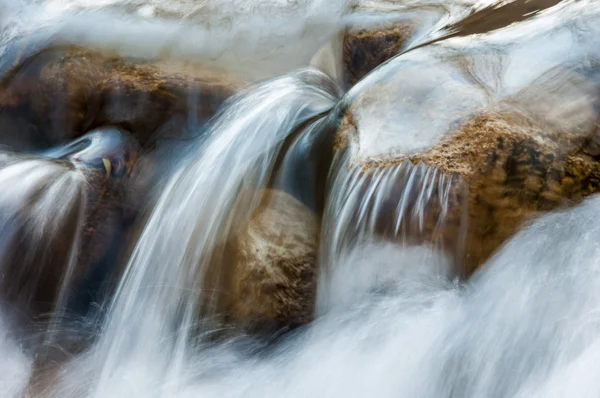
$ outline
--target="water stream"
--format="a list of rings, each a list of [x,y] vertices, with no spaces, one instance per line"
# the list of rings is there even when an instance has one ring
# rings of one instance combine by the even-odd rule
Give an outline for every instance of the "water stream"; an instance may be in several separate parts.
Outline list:
[[[30,55],[47,46],[86,46],[138,60],[141,65],[151,60],[200,61],[246,79],[207,122],[191,111],[180,139],[140,147],[123,125],[82,132],[82,138],[30,153],[19,153],[4,142],[0,153],[0,398],[208,397],[379,397],[452,398],[599,397],[600,385],[595,366],[600,364],[600,223],[600,197],[591,194],[600,177],[590,171],[581,194],[532,215],[470,276],[463,269],[470,215],[476,170],[449,171],[426,163],[433,147],[437,158],[461,156],[441,144],[453,128],[483,112],[509,110],[544,131],[530,141],[548,143],[558,162],[597,162],[598,106],[599,6],[592,1],[566,1],[526,20],[490,33],[461,31],[462,36],[439,42],[467,17],[508,2],[464,1],[351,2],[347,1],[77,0],[0,0],[2,74],[14,67],[22,55],[11,46],[31,38]],[[242,236],[257,238],[247,226],[274,214],[274,225],[292,225],[291,230],[270,235],[273,242],[258,244],[249,253],[286,269],[251,270],[241,286],[261,277],[294,278],[282,249],[289,238],[304,239],[303,226],[312,221],[319,226],[307,233],[314,242],[314,294],[309,323],[258,335],[229,323],[227,283],[239,261]],[[338,77],[317,69],[314,54],[348,25],[388,9],[403,15],[441,9],[445,17],[428,21],[403,51],[343,94]],[[285,213],[264,200],[271,191],[285,192],[278,199],[298,213]],[[343,138],[337,128],[353,116],[353,132]],[[138,165],[154,165],[149,176],[130,171]],[[7,99],[0,84],[0,107],[12,107],[13,96]],[[189,109],[198,108],[198,96],[189,96]],[[561,178],[575,185],[576,173]]]

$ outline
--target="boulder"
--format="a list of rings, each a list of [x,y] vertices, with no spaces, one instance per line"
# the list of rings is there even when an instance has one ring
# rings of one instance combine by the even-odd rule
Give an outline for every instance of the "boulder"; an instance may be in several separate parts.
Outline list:
[[[365,2],[353,8],[343,35],[342,44],[343,85],[347,88],[352,86],[374,69],[388,60],[423,40],[432,33],[432,29],[447,12],[443,7],[434,5],[424,5],[420,6],[390,3],[382,4],[370,2]]]
[[[398,54],[403,46],[408,40],[414,31],[414,27],[409,23],[402,23],[379,26],[373,26],[365,28],[350,28],[346,30],[343,40],[343,67],[344,84],[347,88],[352,86],[375,68]]]
[[[1,154],[0,182],[5,186],[12,186],[0,198],[4,240],[0,252],[1,282],[3,298],[23,307],[34,316],[54,311],[72,310],[85,312],[90,301],[99,301],[103,290],[109,289],[110,280],[117,271],[114,266],[121,233],[126,224],[126,216],[122,207],[123,183],[137,157],[138,144],[126,134],[113,128],[90,133],[66,146],[47,151],[43,156],[22,155],[7,151]]]
[[[114,125],[130,131],[141,144],[146,144],[150,139],[168,136],[179,136],[190,128],[195,131],[199,124],[212,116],[223,101],[242,85],[240,80],[224,72],[192,63],[141,60],[125,58],[114,53],[75,46],[53,46],[28,52],[22,57],[15,57],[12,65],[5,66],[0,85],[0,107],[5,117],[20,127],[20,131],[32,131],[30,139],[20,145],[20,149],[41,148],[61,144],[79,136],[84,132],[103,125]],[[9,138],[1,137],[5,141],[16,141]],[[23,125],[23,120],[29,121],[29,125]]]
[[[418,154],[412,154],[394,159],[371,160],[361,164],[365,170],[396,167],[404,162],[429,168],[439,173],[436,181],[424,182],[427,171],[413,172],[418,182],[413,182],[412,188],[432,183],[433,197],[439,202],[438,182],[442,175],[446,175],[446,181],[453,181],[446,194],[449,201],[445,212],[444,229],[440,234],[436,229],[441,211],[440,203],[427,203],[429,215],[424,217],[425,225],[419,228],[420,239],[432,242],[442,241],[453,254],[460,253],[465,256],[457,261],[463,264],[467,275],[486,260],[502,243],[519,229],[526,221],[540,212],[546,212],[565,205],[577,203],[587,196],[600,191],[600,165],[597,148],[599,130],[595,130],[585,137],[567,134],[550,134],[535,121],[512,112],[488,112],[478,114],[455,130],[439,143]],[[399,187],[388,194],[380,205],[383,212],[390,215],[401,197],[401,186],[406,187],[406,178],[395,180]],[[462,241],[458,239],[463,224],[462,213],[467,212],[466,239]],[[465,199],[463,192],[466,185],[468,192]],[[410,201],[409,206],[417,206]]]
[[[427,225],[418,229],[423,233],[418,240],[447,242],[444,246],[469,275],[491,255],[503,242],[537,214],[577,203],[600,190],[600,164],[598,160],[600,80],[598,74],[600,54],[593,44],[598,28],[594,21],[600,11],[571,4],[561,10],[560,23],[546,24],[546,17],[556,22],[557,16],[550,12],[501,30],[476,37],[462,38],[417,49],[396,58],[369,75],[348,93],[335,114],[339,124],[335,140],[337,149],[346,153],[350,167],[362,169],[366,176],[407,163],[433,171],[451,181],[446,197],[458,199],[449,201],[444,230],[439,237],[427,232]],[[393,220],[400,215],[393,213],[402,193],[413,186],[398,178],[398,188],[390,189],[379,208],[381,219]],[[562,37],[562,42],[553,42],[551,54],[538,54],[534,60],[525,56],[551,37]],[[456,238],[465,211],[467,219],[464,241]],[[428,173],[422,169],[414,178],[423,179]],[[389,233],[389,228],[379,227],[377,233]],[[577,18],[578,24],[571,24],[571,18]],[[398,234],[394,239],[406,239]]]
[[[225,293],[226,300],[225,310],[228,322],[247,331],[267,333],[304,324],[312,320],[316,290],[316,264],[319,230],[317,217],[307,208],[291,196],[281,191],[266,190],[260,204],[253,213],[248,223],[238,228],[233,240],[231,265],[226,274]]]
[[[466,4],[443,2],[414,2],[410,4],[396,1],[382,2],[362,2],[354,7],[343,37],[343,83],[348,89],[374,69],[400,53],[421,46],[452,37],[486,33],[532,17],[543,10],[558,4],[561,0],[516,0],[500,4],[496,2],[481,8],[470,7]]]

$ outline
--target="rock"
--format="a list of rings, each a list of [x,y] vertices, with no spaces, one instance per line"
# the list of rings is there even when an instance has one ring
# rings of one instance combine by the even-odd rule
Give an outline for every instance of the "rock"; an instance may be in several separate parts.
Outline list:
[[[24,306],[34,315],[59,310],[86,311],[88,302],[101,300],[103,290],[110,290],[111,280],[119,270],[114,266],[122,232],[126,225],[126,214],[122,208],[123,184],[137,158],[139,149],[137,143],[125,133],[112,127],[92,132],[66,146],[47,151],[43,156],[32,156],[3,152],[0,173],[1,184],[14,187],[0,198],[0,207],[5,215],[4,223],[5,244],[0,251],[2,274],[2,293],[7,300]]]
[[[497,3],[478,9],[461,3],[435,2],[407,4],[395,1],[385,2],[364,2],[354,7],[353,15],[343,37],[343,80],[346,88],[351,87],[375,68],[402,52],[421,46],[452,37],[486,33],[531,18],[541,11],[558,4],[561,0],[514,0],[501,5]]]
[[[234,240],[233,248],[233,265],[226,275],[227,308],[228,322],[251,332],[273,332],[283,328],[305,324],[312,319],[316,289],[316,268],[318,229],[318,221],[315,215],[294,198],[280,191],[266,190],[259,207],[255,211],[247,225],[240,228]]]
[[[455,182],[448,190],[449,203],[443,231],[440,236],[435,229],[440,211],[439,203],[430,205],[420,239],[432,242],[443,241],[453,254],[464,253],[461,263],[466,267],[464,271],[468,275],[488,258],[501,244],[518,230],[527,220],[541,212],[549,211],[565,205],[577,203],[587,196],[600,191],[600,161],[589,153],[594,150],[598,129],[588,138],[568,134],[553,136],[530,119],[510,113],[497,113],[487,112],[476,116],[438,144],[421,153],[384,161],[371,161],[364,164],[364,168],[388,168],[407,160],[414,164],[422,164],[429,168],[437,170]],[[457,239],[460,234],[463,211],[468,213],[466,238],[464,243]],[[386,197],[382,207],[389,215],[394,206],[393,197]],[[465,184],[468,189],[466,200],[461,199]],[[399,191],[392,191],[396,198],[400,197]],[[425,175],[423,170],[417,180]],[[435,190],[433,198],[439,198]]]
[[[343,84],[347,88],[352,86],[378,66],[407,49],[414,43],[427,36],[433,27],[445,13],[444,7],[435,6],[408,6],[401,4],[382,4],[366,2],[354,7],[350,16],[348,24],[343,35],[342,63],[343,67]]]
[[[567,134],[546,141],[540,138],[544,137],[544,131],[529,120],[518,120],[512,115],[484,114],[476,117],[460,129],[456,135],[418,159],[433,167],[438,167],[444,172],[459,173],[469,188],[468,209],[469,218],[467,238],[465,244],[465,264],[468,275],[522,226],[524,222],[536,214],[579,202],[587,196],[600,191],[600,162],[580,150],[585,147],[585,142]]]
[[[347,88],[352,86],[375,68],[399,53],[402,47],[411,36],[415,29],[408,23],[400,23],[395,25],[364,28],[351,28],[346,31],[344,36],[343,43],[344,84]]]
[[[211,117],[223,101],[242,85],[240,81],[226,73],[196,64],[126,59],[115,54],[74,46],[41,48],[22,58],[17,58],[3,76],[0,85],[0,107],[4,113],[10,113],[30,121],[33,130],[37,132],[36,140],[28,146],[42,148],[63,143],[80,135],[84,132],[102,125],[114,125],[130,131],[143,145],[151,139],[172,135],[179,136],[190,127],[190,123],[201,123]]]
[[[74,148],[73,152],[62,156],[73,163],[84,176],[87,182],[85,213],[82,233],[78,242],[78,255],[77,266],[86,270],[84,284],[75,289],[83,292],[79,300],[75,297],[73,302],[86,304],[86,300],[102,301],[102,295],[109,292],[116,285],[121,269],[115,266],[124,243],[126,232],[135,214],[135,209],[129,208],[126,196],[131,176],[140,154],[139,144],[128,133],[113,127],[104,127],[92,131],[72,143],[65,149]],[[85,143],[86,147],[80,147],[80,143]]]
[[[513,0],[513,1],[502,3],[498,2],[476,10],[465,17],[445,27],[445,30],[450,33],[443,38],[485,33],[506,27],[511,24],[520,22],[533,17],[544,10],[558,4],[563,0]]]
[[[336,136],[337,149],[346,151],[351,165],[359,165],[366,171],[388,169],[407,162],[434,170],[452,180],[448,195],[455,198],[448,207],[446,231],[440,236],[420,236],[421,241],[446,241],[445,249],[453,255],[460,254],[459,264],[464,265],[466,275],[470,275],[483,262],[509,237],[535,215],[575,203],[600,190],[600,164],[597,159],[600,82],[596,66],[600,65],[600,55],[592,43],[598,30],[594,22],[599,10],[582,10],[575,5],[561,11],[562,23],[546,24],[544,18],[557,18],[551,12],[486,35],[461,39],[417,49],[396,58],[370,75],[348,93],[338,109],[339,127]],[[554,47],[550,56],[539,54],[536,62],[524,55],[544,41],[560,35],[564,40]],[[398,201],[399,189],[393,189],[383,202],[381,218],[394,219],[391,210]],[[461,228],[458,224],[464,211],[468,214],[464,244],[453,238]],[[571,25],[571,18],[577,18],[578,26]],[[461,193],[466,186],[467,196]]]
[[[73,272],[75,243],[83,217],[86,183],[84,177],[67,163],[12,154],[3,154],[2,168],[0,172],[0,184],[12,187],[0,196],[0,207],[2,211],[2,238],[3,244],[0,250],[1,278],[0,282],[2,298],[14,305],[21,306],[31,314],[38,315],[52,311],[59,298],[64,279],[69,281]]]

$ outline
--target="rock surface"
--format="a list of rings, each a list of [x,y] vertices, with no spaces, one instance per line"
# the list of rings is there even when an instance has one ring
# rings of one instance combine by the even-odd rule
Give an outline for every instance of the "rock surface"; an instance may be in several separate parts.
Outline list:
[[[351,87],[366,75],[378,66],[398,54],[403,46],[414,31],[414,29],[409,22],[380,26],[373,26],[366,28],[351,28],[346,30],[343,40],[343,62],[344,68],[343,77],[343,82],[346,87]]]
[[[535,215],[575,203],[600,190],[600,164],[597,159],[600,82],[597,71],[600,55],[591,40],[582,40],[578,30],[597,29],[594,20],[597,16],[574,9],[562,12],[562,23],[545,24],[544,18],[557,18],[551,12],[512,27],[475,38],[458,39],[414,50],[397,58],[375,71],[349,92],[339,108],[339,128],[336,137],[337,148],[348,152],[352,164],[362,165],[365,170],[391,167],[407,161],[434,169],[456,180],[455,197],[461,197],[459,192],[465,185],[469,192],[465,201],[455,201],[447,216],[458,221],[465,210],[469,216],[464,247],[447,247],[453,254],[462,253],[465,274],[469,275],[493,253],[503,242]],[[524,55],[546,41],[559,36],[564,40],[557,42],[552,57],[533,60]],[[449,220],[448,243],[456,233],[456,222]],[[527,37],[515,45],[514,37]],[[577,18],[580,25],[571,24],[571,18]],[[424,240],[437,240],[424,235]]]
[[[233,265],[226,275],[227,283],[227,306],[228,321],[249,331],[258,332],[273,332],[283,328],[304,324],[312,320],[316,285],[316,259],[317,255],[318,223],[316,216],[297,200],[285,193],[267,189],[259,206],[253,214],[248,224],[240,229],[235,239]]]
[[[243,84],[238,79],[223,72],[190,63],[156,62],[123,58],[115,54],[74,46],[44,48],[22,59],[18,57],[2,77],[0,85],[0,106],[3,112],[12,116],[10,120],[29,120],[31,124],[27,128],[34,131],[35,142],[21,145],[27,150],[27,145],[41,147],[60,144],[72,139],[93,128],[104,125],[114,125],[128,130],[143,144],[159,135],[179,134],[192,121],[204,121],[213,115],[222,102]]]
[[[345,31],[343,41],[343,82],[346,88],[350,88],[375,68],[402,52],[423,45],[452,37],[486,33],[532,17],[543,10],[558,4],[562,0],[514,0],[501,5],[493,4],[479,9],[459,2],[411,2],[407,3],[395,1],[383,2],[363,2],[353,8],[354,16]]]
[[[105,129],[87,135],[69,145],[47,152],[46,156],[31,156],[4,152],[0,178],[5,184],[12,184],[16,190],[0,198],[0,206],[4,216],[2,221],[12,228],[5,228],[5,244],[0,252],[2,259],[2,291],[4,298],[14,303],[27,305],[34,316],[55,310],[57,305],[77,311],[86,311],[85,301],[95,301],[103,289],[109,289],[109,279],[116,271],[114,264],[120,233],[124,227],[125,217],[122,207],[123,183],[137,157],[138,144],[125,134],[114,129]]]

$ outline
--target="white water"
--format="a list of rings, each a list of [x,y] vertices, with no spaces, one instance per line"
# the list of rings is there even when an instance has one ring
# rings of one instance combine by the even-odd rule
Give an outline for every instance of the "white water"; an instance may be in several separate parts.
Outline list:
[[[444,263],[451,263],[453,258],[461,256],[466,230],[466,221],[459,219],[457,245],[449,247],[445,241],[447,215],[449,211],[466,214],[466,201],[460,188],[460,179],[455,176],[447,175],[434,168],[429,168],[422,164],[414,165],[407,161],[390,167],[365,170],[362,164],[350,164],[348,160],[340,158],[332,168],[327,207],[325,211],[320,258],[321,268],[317,313],[321,314],[353,296],[354,283],[385,286],[389,277],[378,273],[396,275],[398,269],[383,267],[377,271],[378,265],[366,268],[353,257],[361,258],[364,245],[382,244],[387,247],[400,246],[411,252],[411,243],[427,241],[427,245],[417,250],[445,259]],[[451,278],[453,269],[445,269],[441,273]],[[458,208],[450,210],[451,202]]]
[[[0,50],[17,37],[37,32],[43,32],[55,41],[89,45],[118,51],[124,54],[150,58],[190,60],[218,66],[252,80],[276,76],[296,68],[308,65],[311,58],[319,48],[338,32],[343,23],[342,17],[349,0],[301,0],[297,1],[275,0],[265,2],[253,0],[238,0],[225,2],[205,0],[169,0],[163,1],[113,0],[1,0],[0,5],[3,28],[0,37]]]
[[[1,153],[0,174],[0,184],[5,187],[0,195],[0,222],[2,233],[2,244],[0,248],[0,270],[3,293],[13,294],[21,290],[19,300],[30,301],[30,296],[47,282],[43,277],[49,271],[45,268],[55,266],[51,259],[47,263],[46,258],[52,258],[53,236],[63,236],[66,244],[73,240],[83,221],[84,207],[87,193],[85,178],[82,173],[65,165],[52,161],[34,158],[21,158]],[[64,264],[63,284],[65,288],[60,290],[66,295],[77,254],[74,241],[62,260]],[[57,301],[57,312],[65,303],[66,297],[59,297]],[[22,251],[14,253],[17,247],[21,246],[22,242],[28,242]],[[11,270],[14,262],[18,262],[20,268]],[[72,226],[64,220],[75,220]]]
[[[600,55],[595,37],[599,34],[600,5],[596,2],[567,2],[544,11],[537,17],[485,34],[454,38],[410,51],[390,60],[354,86],[347,95],[352,99],[351,113],[358,133],[357,157],[365,161],[376,158],[419,154],[447,137],[463,121],[475,114],[515,107],[510,112],[524,113],[551,130],[587,133],[596,123],[594,103],[598,88],[596,79],[583,79],[584,74],[593,74]]]
[[[468,283],[455,282],[453,261],[442,251],[430,245],[415,246],[403,240],[400,245],[388,239],[374,239],[379,210],[398,181],[402,181],[403,191],[392,218],[393,238],[400,236],[404,219],[420,227],[433,197],[432,184],[438,184],[439,225],[442,229],[451,184],[423,166],[399,165],[387,171],[376,170],[370,181],[356,168],[333,170],[323,231],[322,263],[330,266],[320,286],[320,299],[326,298],[316,321],[267,346],[243,337],[219,343],[203,338],[215,331],[211,268],[230,232],[249,215],[260,199],[259,190],[265,186],[283,141],[303,122],[331,109],[338,99],[336,88],[325,76],[313,70],[302,70],[256,85],[234,97],[210,127],[205,139],[190,146],[161,192],[138,239],[122,283],[93,348],[42,370],[33,368],[34,356],[22,341],[19,325],[9,310],[0,312],[0,397],[21,397],[34,370],[42,374],[28,394],[41,397],[340,397],[562,397],[599,396],[600,384],[596,369],[600,362],[600,226],[595,218],[600,210],[600,199],[596,197],[575,208],[542,217],[514,237]],[[0,192],[0,201],[17,197],[20,179],[35,185],[53,168],[40,168],[21,178],[10,177],[11,191]],[[288,61],[285,52],[277,56],[285,60],[273,70],[280,71],[308,62],[302,53]],[[72,9],[104,4],[81,2],[48,2],[45,6]],[[141,18],[157,15],[165,3],[142,4]],[[40,206],[38,219],[69,207],[67,200],[63,207]],[[231,212],[239,192],[251,192],[247,201],[237,205],[235,216]],[[265,38],[286,24],[267,26]],[[199,312],[209,316],[198,325],[194,320]],[[240,45],[250,55],[259,47]],[[152,32],[150,25],[137,25],[141,32]],[[406,146],[422,145],[408,136]],[[260,32],[248,40],[262,41]],[[181,8],[163,10],[179,15]],[[298,35],[295,22],[289,30]],[[68,200],[68,189],[59,188]],[[187,49],[192,40],[180,44]],[[58,195],[56,187],[48,193]]]
[[[186,382],[185,370],[188,357],[196,348],[190,339],[198,312],[214,313],[215,287],[205,280],[219,247],[227,238],[235,223],[242,223],[261,199],[258,193],[248,196],[248,202],[236,207],[235,220],[229,215],[239,191],[259,192],[266,182],[279,147],[285,137],[304,121],[331,108],[335,102],[335,94],[324,89],[331,84],[320,72],[305,70],[262,84],[236,96],[210,129],[206,140],[191,148],[190,154],[198,158],[193,164],[183,163],[165,188],[146,225],[133,253],[98,345],[89,355],[93,373],[99,375],[84,391],[91,396],[142,394],[146,396],[172,396],[179,393]],[[143,382],[129,386],[127,382],[132,373],[144,372]],[[72,386],[68,384],[62,394],[68,394]],[[203,329],[211,328],[208,322]],[[140,311],[141,302],[145,308]]]
[[[146,365],[122,371],[120,388],[105,389],[102,396],[261,397],[351,396],[462,397],[596,396],[600,389],[595,370],[598,359],[599,320],[600,230],[594,216],[600,209],[600,199],[594,198],[578,208],[544,217],[510,241],[469,284],[461,287],[448,280],[443,271],[443,260],[424,249],[403,249],[396,246],[369,246],[347,260],[350,266],[353,261],[375,274],[382,270],[397,270],[387,278],[387,290],[373,291],[367,283],[349,297],[343,310],[330,312],[279,346],[273,353],[257,357],[246,354],[243,344],[235,342],[207,349],[188,360],[182,370],[187,378],[175,395],[165,395],[150,386],[155,378]],[[81,364],[76,362],[69,375],[76,380],[86,375],[77,372]],[[8,360],[27,363],[16,350]],[[335,289],[346,286],[349,280],[344,279]]]

